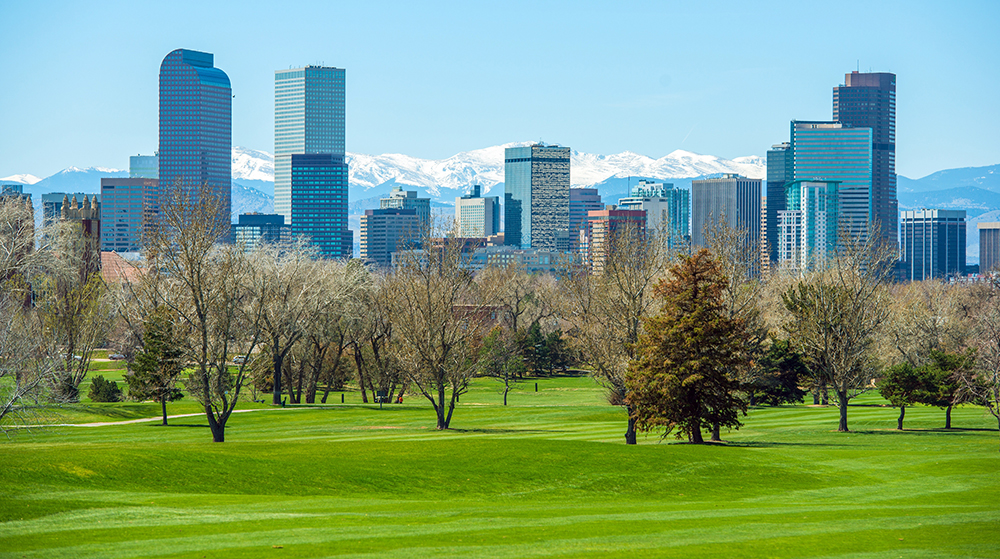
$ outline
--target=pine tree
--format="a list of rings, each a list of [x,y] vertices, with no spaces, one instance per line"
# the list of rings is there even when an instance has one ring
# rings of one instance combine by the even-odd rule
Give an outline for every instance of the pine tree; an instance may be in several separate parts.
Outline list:
[[[167,425],[166,403],[183,397],[183,392],[176,387],[183,368],[181,359],[182,351],[174,334],[172,314],[164,307],[158,307],[146,321],[142,352],[137,353],[131,367],[131,372],[124,377],[129,388],[128,392],[131,399],[153,399],[161,403],[162,417],[162,425]]]
[[[740,412],[746,413],[746,403],[735,394],[739,382],[725,373],[745,364],[748,357],[742,346],[746,328],[742,319],[727,317],[722,299],[727,280],[707,250],[702,250],[692,256],[685,257],[670,271],[672,278],[660,282],[654,293],[663,300],[662,311],[644,322],[645,330],[637,346],[636,356],[626,377],[627,401],[632,408],[637,430],[646,431],[665,428],[664,437],[676,430],[678,439],[686,435],[690,442],[703,443],[702,429],[711,429],[714,424],[737,429],[741,424],[738,418]]]

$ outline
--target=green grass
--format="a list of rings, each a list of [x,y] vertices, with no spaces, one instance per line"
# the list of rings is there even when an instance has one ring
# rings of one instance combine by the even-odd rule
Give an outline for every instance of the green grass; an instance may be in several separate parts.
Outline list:
[[[0,446],[0,558],[69,557],[74,559],[134,557],[757,557],[1000,557],[1000,440],[994,422],[977,407],[959,407],[953,414],[953,430],[943,431],[944,412],[933,407],[908,409],[905,432],[894,431],[896,412],[872,394],[859,398],[850,410],[851,434],[836,433],[837,411],[832,407],[787,406],[752,410],[741,430],[724,434],[727,445],[687,445],[649,435],[635,447],[623,446],[624,412],[606,405],[601,389],[586,377],[564,377],[523,383],[504,408],[495,382],[479,380],[455,412],[452,431],[435,432],[432,411],[420,397],[408,396],[402,405],[363,405],[357,392],[331,394],[331,406],[274,408],[233,415],[225,444],[213,444],[203,416],[174,419],[169,427],[146,423],[93,427],[53,427],[21,434]],[[158,414],[156,404],[80,404],[53,414],[55,422],[114,421]],[[187,399],[169,405],[169,413],[194,413],[196,405]]]

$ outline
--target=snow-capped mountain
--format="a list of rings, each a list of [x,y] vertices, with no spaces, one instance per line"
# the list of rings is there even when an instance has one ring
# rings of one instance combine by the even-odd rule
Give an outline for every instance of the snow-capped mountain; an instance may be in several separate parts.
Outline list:
[[[0,178],[0,182],[15,183],[26,185],[33,185],[36,183],[41,181],[43,179],[30,174],[18,174],[10,176],[4,178]]]
[[[457,191],[466,191],[471,184],[481,184],[487,193],[504,181],[504,148],[531,145],[533,142],[517,142],[459,153],[443,160],[422,159],[402,154],[371,155],[352,153],[345,155],[349,167],[349,180],[352,190],[366,191],[377,186],[390,183],[419,187],[436,198]],[[592,186],[614,178],[634,176],[656,179],[690,178],[720,173],[737,173],[754,178],[764,178],[766,174],[765,160],[758,156],[741,157],[731,160],[679,150],[658,159],[630,152],[608,155],[591,154],[577,151],[571,152],[571,182],[574,187]],[[233,151],[234,179],[273,180],[273,156],[263,151],[235,147]]]

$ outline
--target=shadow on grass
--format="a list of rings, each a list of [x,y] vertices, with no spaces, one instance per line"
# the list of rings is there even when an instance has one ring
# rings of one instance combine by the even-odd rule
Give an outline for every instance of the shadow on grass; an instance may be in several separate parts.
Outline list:
[[[565,433],[570,431],[558,430],[536,429],[500,429],[478,428],[465,429],[455,428],[449,428],[448,431],[462,433],[502,434],[541,433]]]
[[[788,442],[750,441],[729,441],[713,442],[707,441],[703,443],[693,443],[686,441],[673,441],[665,444],[680,445],[692,445],[708,447],[726,448],[730,447],[737,448],[770,448],[793,447],[845,447],[849,445],[833,443]]]
[[[148,426],[151,427],[159,427],[161,428],[166,427],[168,428],[177,427],[192,428],[190,427],[199,428],[207,428],[210,426],[206,424],[182,424],[170,423],[165,426],[160,423],[155,423]]]
[[[941,434],[950,435],[957,435],[969,432],[997,432],[997,429],[985,428],[960,428],[955,427],[948,429],[943,428],[921,429],[905,429],[901,431],[896,429],[855,430],[851,430],[850,433],[858,434],[879,435],[937,435]]]

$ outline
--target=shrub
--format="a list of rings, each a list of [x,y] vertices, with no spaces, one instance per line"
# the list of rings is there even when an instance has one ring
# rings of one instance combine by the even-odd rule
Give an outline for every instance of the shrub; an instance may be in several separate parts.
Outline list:
[[[120,389],[114,381],[106,381],[103,376],[98,376],[93,377],[89,393],[89,398],[94,402],[118,402],[122,400],[122,393]]]

